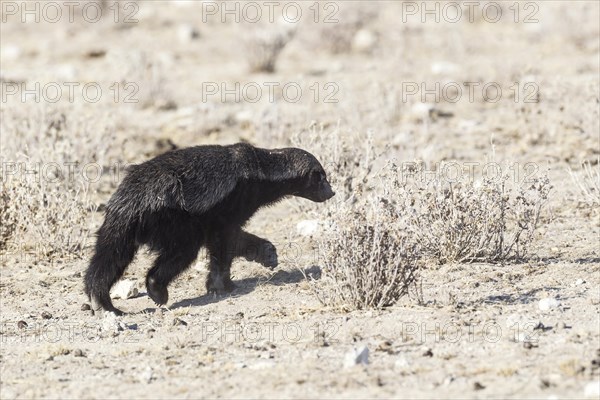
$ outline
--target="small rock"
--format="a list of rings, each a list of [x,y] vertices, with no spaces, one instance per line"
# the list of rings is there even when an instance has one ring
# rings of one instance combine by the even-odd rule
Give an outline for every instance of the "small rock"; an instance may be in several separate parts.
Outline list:
[[[81,311],[87,311],[91,310],[91,306],[89,304],[85,303],[81,305]]]
[[[531,341],[527,340],[523,341],[523,347],[528,350],[535,348],[539,347],[538,346],[537,344]]]
[[[136,330],[137,332],[138,328],[138,325],[135,323],[131,323],[133,324],[125,324],[126,328],[129,330]]]
[[[425,348],[422,354],[422,356],[427,357],[433,357],[433,353],[431,348]]]
[[[344,367],[350,367],[361,364],[364,365],[368,365],[369,350],[367,346],[361,346],[360,348],[354,349],[346,354],[344,361]]]
[[[120,327],[119,322],[121,322],[117,320],[117,316],[114,313],[110,312],[104,312],[103,314],[103,318],[101,324],[101,330],[107,332],[116,332],[124,329],[119,329]]]
[[[299,222],[298,222],[296,227],[297,233],[301,235],[302,236],[311,236],[316,233],[319,229],[319,221],[317,220],[304,220]]]
[[[179,27],[177,32],[179,40],[183,43],[187,43],[199,38],[200,34],[198,30],[193,26],[188,24],[184,24]]]
[[[25,329],[29,326],[28,325],[25,321],[22,320],[17,322],[17,325],[19,329]]]
[[[424,119],[428,118],[433,111],[435,107],[431,104],[418,102],[420,103],[415,103],[411,108],[410,113],[413,118],[418,119]]]
[[[533,330],[546,330],[546,326],[540,321],[533,327]],[[552,328],[547,328],[550,329]]]
[[[592,399],[596,399],[600,398],[600,380],[598,380],[591,382],[587,383],[584,389],[584,397],[587,398]]]
[[[480,382],[474,382],[473,387],[474,390],[477,391],[485,389],[485,385],[484,387]]]
[[[125,279],[120,281],[115,285],[111,291],[111,297],[115,299],[127,299],[136,297],[139,293],[135,280],[131,280]]]
[[[41,317],[44,319],[50,319],[52,318],[52,314],[46,311],[44,311],[41,313]]]
[[[368,52],[372,51],[377,41],[377,36],[371,31],[366,29],[362,29],[357,31],[353,38],[352,42],[352,46],[353,50],[360,52]]]
[[[542,389],[546,389],[551,387],[552,386],[552,382],[549,379],[545,378],[540,378],[539,385],[540,388]]]
[[[554,327],[557,329],[561,329],[562,330],[571,328],[571,327],[567,325],[564,321],[559,321],[561,322],[557,322]]]
[[[275,356],[273,352],[264,352],[259,355],[259,358],[266,359],[273,359]]]
[[[448,385],[449,385],[453,382],[455,381],[455,377],[451,376],[448,376],[444,379],[443,384],[447,386]]]
[[[157,110],[164,111],[169,111],[176,110],[178,106],[176,102],[174,100],[168,99],[157,99],[154,104]]]
[[[581,285],[586,282],[582,279],[580,278],[576,280],[575,283],[576,287],[577,286]]]
[[[189,324],[183,320],[179,318],[175,318],[173,321],[173,325],[176,326],[186,326]]]
[[[151,368],[152,367],[147,367],[144,371],[139,374],[138,379],[143,383],[150,383],[152,380],[154,376],[153,371]]]
[[[552,252],[557,253],[559,252],[559,248],[557,247],[552,247],[551,250]]]
[[[396,368],[404,369],[410,367],[410,362],[405,357],[401,357],[396,360],[395,364],[394,364]]]
[[[538,306],[541,311],[547,311],[553,309],[558,308],[560,304],[560,302],[554,298],[546,297],[548,298],[541,299],[539,302]]]
[[[73,354],[74,357],[85,357],[85,356],[84,352],[80,349],[75,349],[72,354]]]
[[[86,55],[87,58],[101,58],[105,56],[106,54],[106,50],[102,49],[95,49],[87,52]]]

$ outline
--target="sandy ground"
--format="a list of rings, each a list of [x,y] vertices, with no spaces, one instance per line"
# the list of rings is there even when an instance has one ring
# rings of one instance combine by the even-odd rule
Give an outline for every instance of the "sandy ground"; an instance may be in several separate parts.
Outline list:
[[[235,263],[232,275],[240,287],[232,296],[215,298],[204,293],[204,265],[199,262],[171,285],[168,309],[156,309],[141,284],[152,257],[143,251],[125,274],[141,286],[138,297],[114,302],[129,314],[122,317],[93,316],[85,309],[82,280],[93,238],[87,238],[83,257],[42,257],[35,243],[0,254],[0,398],[16,398],[594,398],[600,397],[600,216],[598,206],[583,202],[567,170],[585,160],[597,163],[599,153],[599,3],[592,1],[518,2],[518,22],[511,2],[497,2],[504,16],[496,23],[481,15],[482,1],[471,23],[466,15],[458,22],[426,20],[403,2],[356,2],[320,3],[320,21],[332,13],[340,22],[314,24],[311,3],[301,3],[304,13],[299,24],[256,24],[221,20],[221,11],[208,15],[200,2],[154,2],[122,3],[117,24],[111,15],[93,24],[76,15],[72,24],[65,15],[59,22],[23,23],[2,4],[0,71],[5,96],[17,84],[58,84],[65,92],[56,104],[40,89],[41,102],[11,94],[2,100],[2,119],[35,118],[41,112],[65,114],[72,136],[31,141],[24,132],[35,131],[35,124],[2,125],[2,162],[20,160],[35,147],[44,163],[99,162],[106,166],[145,160],[174,144],[179,146],[247,140],[264,148],[290,145],[290,138],[319,127],[326,134],[370,133],[386,157],[407,161],[420,159],[431,165],[441,161],[482,162],[494,151],[496,159],[516,162],[518,172],[538,174],[547,169],[554,188],[530,257],[520,265],[474,264],[444,265],[422,271],[422,302],[411,297],[386,310],[342,312],[320,305],[303,276],[318,273],[318,256],[312,249],[314,240],[296,233],[296,223],[304,218],[300,200],[287,200],[256,215],[247,228],[277,244],[281,263],[273,272],[243,260]],[[256,31],[287,32],[291,26],[298,31],[279,56],[274,73],[249,72],[247,62]],[[256,85],[264,90],[259,102],[222,97],[221,84],[235,89],[235,83]],[[89,186],[95,204],[105,204],[117,183],[112,171]],[[96,103],[87,100],[78,88],[71,102],[64,82],[95,83],[104,90]],[[267,88],[272,84],[297,83],[303,90],[299,102],[286,101],[279,88],[270,102]],[[368,365],[346,366],[347,354],[366,345],[369,351]],[[449,84],[446,96],[421,98],[423,83],[428,89]],[[502,95],[492,103],[480,89],[487,84],[502,88]],[[94,230],[102,221],[98,211],[85,219]],[[558,300],[547,310],[540,306],[540,299]],[[470,100],[465,82],[478,82]],[[464,91],[454,100],[454,82]],[[325,166],[332,154],[317,154]],[[130,13],[138,22],[122,22]],[[110,1],[103,12],[114,13]],[[219,93],[207,95],[215,83]],[[139,102],[125,102],[127,94]],[[338,102],[324,102],[328,94]]]

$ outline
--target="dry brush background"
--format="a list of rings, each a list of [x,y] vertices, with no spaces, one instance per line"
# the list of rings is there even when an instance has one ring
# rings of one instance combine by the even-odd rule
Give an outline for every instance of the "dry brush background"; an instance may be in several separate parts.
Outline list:
[[[0,198],[0,398],[265,397],[598,397],[600,342],[600,243],[599,3],[592,1],[480,2],[469,12],[466,2],[429,2],[430,10],[439,7],[439,24],[421,10],[422,2],[277,2],[272,23],[262,2],[262,18],[256,23],[247,2],[238,2],[240,22],[223,13],[223,3],[194,1],[80,2],[70,22],[67,7],[59,1],[63,14],[56,23],[49,2],[27,2],[34,13],[21,22],[21,3],[1,1],[0,50],[0,159],[3,171]],[[140,162],[173,148],[244,140],[262,147],[300,146],[313,152],[324,164],[338,195],[324,206],[290,199],[258,214],[248,228],[279,246],[280,266],[273,271],[240,259],[232,271],[241,288],[230,297],[214,298],[204,294],[205,267],[202,258],[172,285],[169,308],[157,310],[140,285],[152,255],[142,251],[125,276],[139,285],[139,295],[115,303],[130,314],[122,317],[88,315],[81,280],[105,203],[117,186],[127,164]],[[285,9],[303,11],[298,23],[280,18]],[[450,22],[452,5],[461,6],[462,19]],[[101,10],[103,17],[91,23],[92,10]],[[33,22],[37,3],[41,22]]]

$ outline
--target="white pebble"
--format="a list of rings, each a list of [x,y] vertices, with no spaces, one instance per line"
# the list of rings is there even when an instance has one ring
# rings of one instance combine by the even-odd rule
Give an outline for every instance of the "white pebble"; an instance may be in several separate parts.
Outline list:
[[[298,222],[296,227],[297,231],[297,233],[301,235],[302,236],[310,236],[318,232],[319,228],[319,221],[317,220],[305,220]]]
[[[429,117],[430,113],[434,110],[434,106],[432,104],[424,103],[415,103],[411,108],[411,114],[414,118],[418,118],[423,119]]]
[[[353,38],[352,44],[352,48],[356,51],[361,52],[368,52],[372,50],[375,45],[377,41],[377,36],[371,31],[366,29],[362,29],[357,32]]]
[[[193,26],[188,24],[183,24],[185,25],[181,25],[178,29],[178,37],[181,43],[187,43],[198,38],[199,38],[200,35],[197,29]]]
[[[101,322],[101,331],[103,332],[118,333],[119,330],[125,330],[121,326],[122,322],[118,320],[118,317],[112,312],[105,311],[103,314],[103,318]]]
[[[577,286],[581,285],[586,282],[582,279],[580,278],[576,280],[575,283],[576,287]]]
[[[538,306],[541,311],[547,311],[559,307],[560,303],[559,301],[553,298],[548,297],[540,300]]]
[[[368,365],[369,350],[367,346],[361,346],[360,348],[354,349],[346,354],[344,361],[344,367],[351,367],[355,365]]]
[[[139,293],[135,280],[129,280],[125,279],[120,281],[115,285],[111,291],[111,297],[114,299],[127,299],[131,298],[136,297]]]
[[[147,367],[144,371],[140,373],[138,377],[141,383],[149,383],[152,381],[153,377],[153,371],[151,367]]]

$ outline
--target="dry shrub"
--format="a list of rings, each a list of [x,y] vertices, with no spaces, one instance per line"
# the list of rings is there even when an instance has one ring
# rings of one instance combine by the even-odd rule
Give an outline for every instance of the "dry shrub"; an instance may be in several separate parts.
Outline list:
[[[36,251],[40,256],[60,258],[72,257],[79,258],[83,256],[83,249],[86,245],[85,241],[91,233],[91,228],[87,218],[90,211],[94,208],[86,193],[73,189],[65,189],[34,179],[17,179],[11,178],[3,182],[3,191],[0,197],[0,250],[10,251],[32,249]]]
[[[121,65],[124,72],[123,77],[124,84],[120,93],[123,102],[127,103],[131,102],[136,103],[142,108],[154,108],[160,110],[172,110],[177,108],[176,96],[169,84],[170,76],[170,72],[173,67],[175,60],[168,56],[164,55],[158,56],[142,51],[131,51],[126,54],[117,54],[113,56],[115,64]]]
[[[430,180],[415,183],[405,179],[393,181],[394,190],[390,194],[400,206],[398,211],[404,215],[406,225],[410,232],[422,246],[423,256],[435,259],[438,263],[465,262],[493,262],[523,259],[527,254],[539,221],[540,213],[547,200],[551,188],[547,175],[524,182],[512,182],[508,174],[495,178],[467,179],[451,182],[438,175]]]
[[[323,235],[319,243],[322,267],[322,276],[320,282],[313,281],[313,288],[317,297],[323,304],[348,310],[353,309],[380,308],[392,305],[407,294],[418,278],[419,261],[416,243],[405,234],[397,220],[398,216],[393,209],[385,205],[385,199],[374,196],[368,204],[362,203],[360,207],[339,207],[333,217],[335,221]]]
[[[263,29],[257,28],[251,30],[245,41],[246,45],[246,57],[251,72],[260,72],[273,73],[279,56],[283,50],[295,35],[295,30],[288,27],[278,29]]]
[[[333,54],[338,54],[347,52],[351,50],[353,41],[358,31],[373,22],[378,16],[379,12],[376,7],[358,3],[348,2],[337,5],[340,7],[335,13],[333,8],[328,7],[322,18],[322,22],[318,31],[318,45]]]
[[[326,228],[318,240],[319,253],[322,271],[321,280],[311,280],[313,292],[324,305],[348,310],[353,309],[380,308],[393,305],[416,284],[420,263],[418,245],[406,232],[402,225],[401,216],[387,197],[380,194],[382,174],[376,167],[381,158],[374,147],[371,134],[364,136],[345,131],[343,138],[338,126],[333,132],[326,132],[323,126],[313,124],[308,131],[294,138],[294,145],[309,149],[322,160],[330,181],[336,192],[336,197],[325,204],[325,208],[315,209],[312,205],[303,203],[303,211],[313,217],[327,215],[327,221],[321,225]]]
[[[591,205],[600,205],[600,157],[596,163],[595,169],[588,161],[582,163],[582,172],[578,174],[569,169],[569,173],[580,194],[582,202]]]
[[[413,172],[408,175],[392,162],[377,166],[381,159],[368,137],[360,147],[341,139],[337,131],[326,135],[314,129],[312,133],[295,142],[320,154],[329,154],[331,161],[323,163],[338,195],[318,211],[320,216],[327,215],[327,220],[322,223],[325,229],[318,241],[322,273],[320,281],[312,281],[314,290],[320,301],[327,305],[346,309],[378,308],[389,306],[408,293],[418,278],[419,268],[432,261],[439,263],[462,262],[502,262],[521,259],[526,256],[538,225],[541,211],[548,198],[551,187],[547,175],[521,182],[511,182],[508,172],[494,179],[474,179],[466,174],[458,181],[451,181],[440,173],[421,181],[415,177],[422,176]]]
[[[34,107],[30,108],[21,106],[15,109],[9,107],[2,110],[2,132],[12,139],[2,142],[1,169],[2,176],[0,202],[0,250],[14,253],[32,249],[39,257],[62,258],[80,258],[84,256],[84,247],[93,227],[89,216],[96,208],[90,198],[90,180],[81,171],[82,163],[93,162],[97,163],[104,155],[107,145],[97,120],[73,116],[72,120],[64,113]]]

